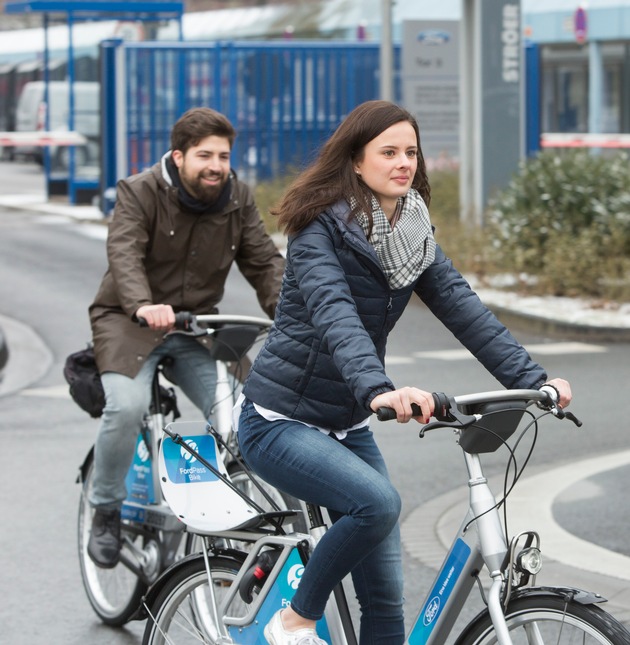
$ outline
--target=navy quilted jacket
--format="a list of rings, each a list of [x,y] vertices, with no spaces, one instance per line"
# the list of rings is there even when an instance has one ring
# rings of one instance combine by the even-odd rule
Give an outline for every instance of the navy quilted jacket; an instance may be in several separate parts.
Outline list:
[[[282,290],[272,329],[252,368],[244,387],[245,396],[259,405],[298,420],[334,430],[348,428],[368,418],[371,412],[369,404],[378,393],[396,388],[384,371],[384,359],[388,334],[402,314],[414,291],[465,347],[507,388],[539,387],[546,380],[546,374],[479,299],[438,246],[435,259],[414,284],[399,290],[390,289],[375,252],[356,220],[348,221],[349,205],[340,201],[297,234],[289,238]]]

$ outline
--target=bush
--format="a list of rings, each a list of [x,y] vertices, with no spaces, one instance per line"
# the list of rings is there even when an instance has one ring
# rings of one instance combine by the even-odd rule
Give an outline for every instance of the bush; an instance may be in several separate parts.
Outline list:
[[[573,151],[561,154],[547,150],[533,159],[525,161],[506,189],[497,194],[490,204],[487,227],[493,250],[493,258],[499,270],[536,277],[534,283],[538,292],[562,296],[582,296],[617,299],[630,299],[630,169],[628,156],[622,153],[606,156],[595,156],[586,151]]]
[[[254,190],[254,197],[267,231],[270,235],[278,232],[278,228],[276,218],[270,214],[269,210],[279,202],[284,192],[295,177],[293,173],[289,172],[286,176],[282,176],[270,181],[262,182],[258,183]]]

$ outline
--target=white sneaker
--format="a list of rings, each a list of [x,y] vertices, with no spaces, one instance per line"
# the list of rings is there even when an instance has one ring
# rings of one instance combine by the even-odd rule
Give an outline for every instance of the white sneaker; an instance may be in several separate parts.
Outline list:
[[[264,635],[269,645],[327,645],[326,642],[318,637],[314,629],[303,628],[293,632],[289,632],[284,629],[281,617],[281,610],[278,610],[264,629]]]

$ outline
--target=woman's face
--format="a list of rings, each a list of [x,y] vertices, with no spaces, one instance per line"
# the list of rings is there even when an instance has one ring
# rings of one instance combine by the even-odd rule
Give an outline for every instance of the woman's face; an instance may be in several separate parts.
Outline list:
[[[409,122],[403,120],[393,125],[365,145],[362,159],[354,164],[355,171],[359,173],[362,179],[376,197],[388,218],[393,216],[398,198],[405,195],[411,186],[417,167],[418,148],[415,130]]]

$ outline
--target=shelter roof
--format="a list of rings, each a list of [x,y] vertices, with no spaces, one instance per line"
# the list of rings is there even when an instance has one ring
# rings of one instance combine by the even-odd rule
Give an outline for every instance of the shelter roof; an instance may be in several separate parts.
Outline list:
[[[73,19],[134,20],[155,20],[181,18],[184,11],[184,1],[164,0],[126,0],[122,1],[96,0],[34,0],[32,1],[10,1],[5,3],[5,13],[10,14],[33,13],[44,13],[52,16],[57,14],[61,17],[71,14]]]

